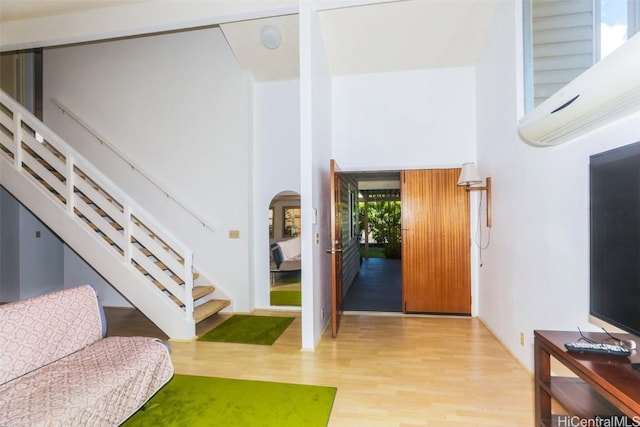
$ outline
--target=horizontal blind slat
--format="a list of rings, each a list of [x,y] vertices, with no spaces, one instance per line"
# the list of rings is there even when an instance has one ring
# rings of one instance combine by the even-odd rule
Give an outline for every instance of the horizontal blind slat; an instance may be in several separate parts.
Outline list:
[[[594,37],[593,20],[593,4],[591,0],[532,0],[532,51],[533,87],[534,105],[538,105],[542,101],[555,93],[565,85],[587,69],[593,64],[593,41]]]
[[[568,53],[575,54],[585,54],[592,55],[593,44],[591,40],[581,40],[581,41],[547,44],[541,44],[533,47],[533,53],[534,57],[538,58],[552,56],[560,56]]]
[[[534,60],[534,72],[545,71],[569,69],[588,69],[593,63],[591,55],[564,55],[566,56],[545,57]]]
[[[576,27],[561,29],[545,30],[534,32],[533,39],[533,44],[534,46],[547,43],[558,43],[591,40],[593,39],[593,30],[592,26],[586,26],[582,27]]]
[[[532,2],[532,15],[533,19],[542,17],[555,16],[570,15],[578,13],[588,12],[592,12],[592,2],[589,0],[580,0],[578,1],[574,0],[556,1],[534,0]]]
[[[540,85],[549,84],[561,84],[563,85],[574,79],[584,71],[583,69],[565,69],[563,70],[544,71],[537,74],[536,79],[536,88],[540,83]]]
[[[564,84],[548,84],[546,85],[537,85],[534,94],[534,98],[546,99],[564,87]]]
[[[593,16],[591,12],[589,12],[574,14],[566,16],[556,16],[534,19],[532,22],[532,27],[534,31],[538,31],[570,28],[579,27],[591,27],[593,23]]]

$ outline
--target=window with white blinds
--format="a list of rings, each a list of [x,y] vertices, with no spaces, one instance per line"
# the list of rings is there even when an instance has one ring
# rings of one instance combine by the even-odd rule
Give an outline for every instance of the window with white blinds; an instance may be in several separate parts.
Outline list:
[[[524,71],[526,111],[530,110],[552,95],[600,59],[608,54],[638,30],[640,26],[640,0],[524,0]]]
[[[538,105],[592,65],[596,56],[594,38],[594,2],[587,0],[530,0],[530,35],[528,44],[529,67],[531,86],[528,109]]]

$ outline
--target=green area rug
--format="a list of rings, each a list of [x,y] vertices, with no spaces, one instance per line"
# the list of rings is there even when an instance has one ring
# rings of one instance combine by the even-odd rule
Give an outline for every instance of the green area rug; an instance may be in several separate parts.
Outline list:
[[[264,427],[304,427],[327,426],[337,388],[293,384],[180,375],[174,375],[171,381],[147,402],[145,406],[122,425],[124,427],[147,426],[181,426],[198,427],[202,426],[247,427],[259,426]]]
[[[245,315],[234,315],[200,338],[199,341],[208,341],[238,343],[268,345],[272,345],[293,321],[294,317],[259,316]]]
[[[274,290],[270,292],[270,304],[276,306],[301,306],[301,291],[278,290]]]

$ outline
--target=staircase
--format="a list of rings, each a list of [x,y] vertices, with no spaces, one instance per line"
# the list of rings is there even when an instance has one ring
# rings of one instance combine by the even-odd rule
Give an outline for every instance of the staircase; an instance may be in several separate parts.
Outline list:
[[[193,267],[193,253],[114,184],[29,112],[0,90],[0,183],[50,228],[135,306],[140,310],[172,339],[191,339],[195,337],[195,324],[219,312],[231,303],[227,300],[214,298],[215,288]]]

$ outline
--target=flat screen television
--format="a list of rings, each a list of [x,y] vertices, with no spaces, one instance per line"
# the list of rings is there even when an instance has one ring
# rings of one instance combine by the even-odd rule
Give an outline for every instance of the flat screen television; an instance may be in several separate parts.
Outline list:
[[[590,316],[640,337],[640,142],[631,144],[595,155],[590,157]]]

